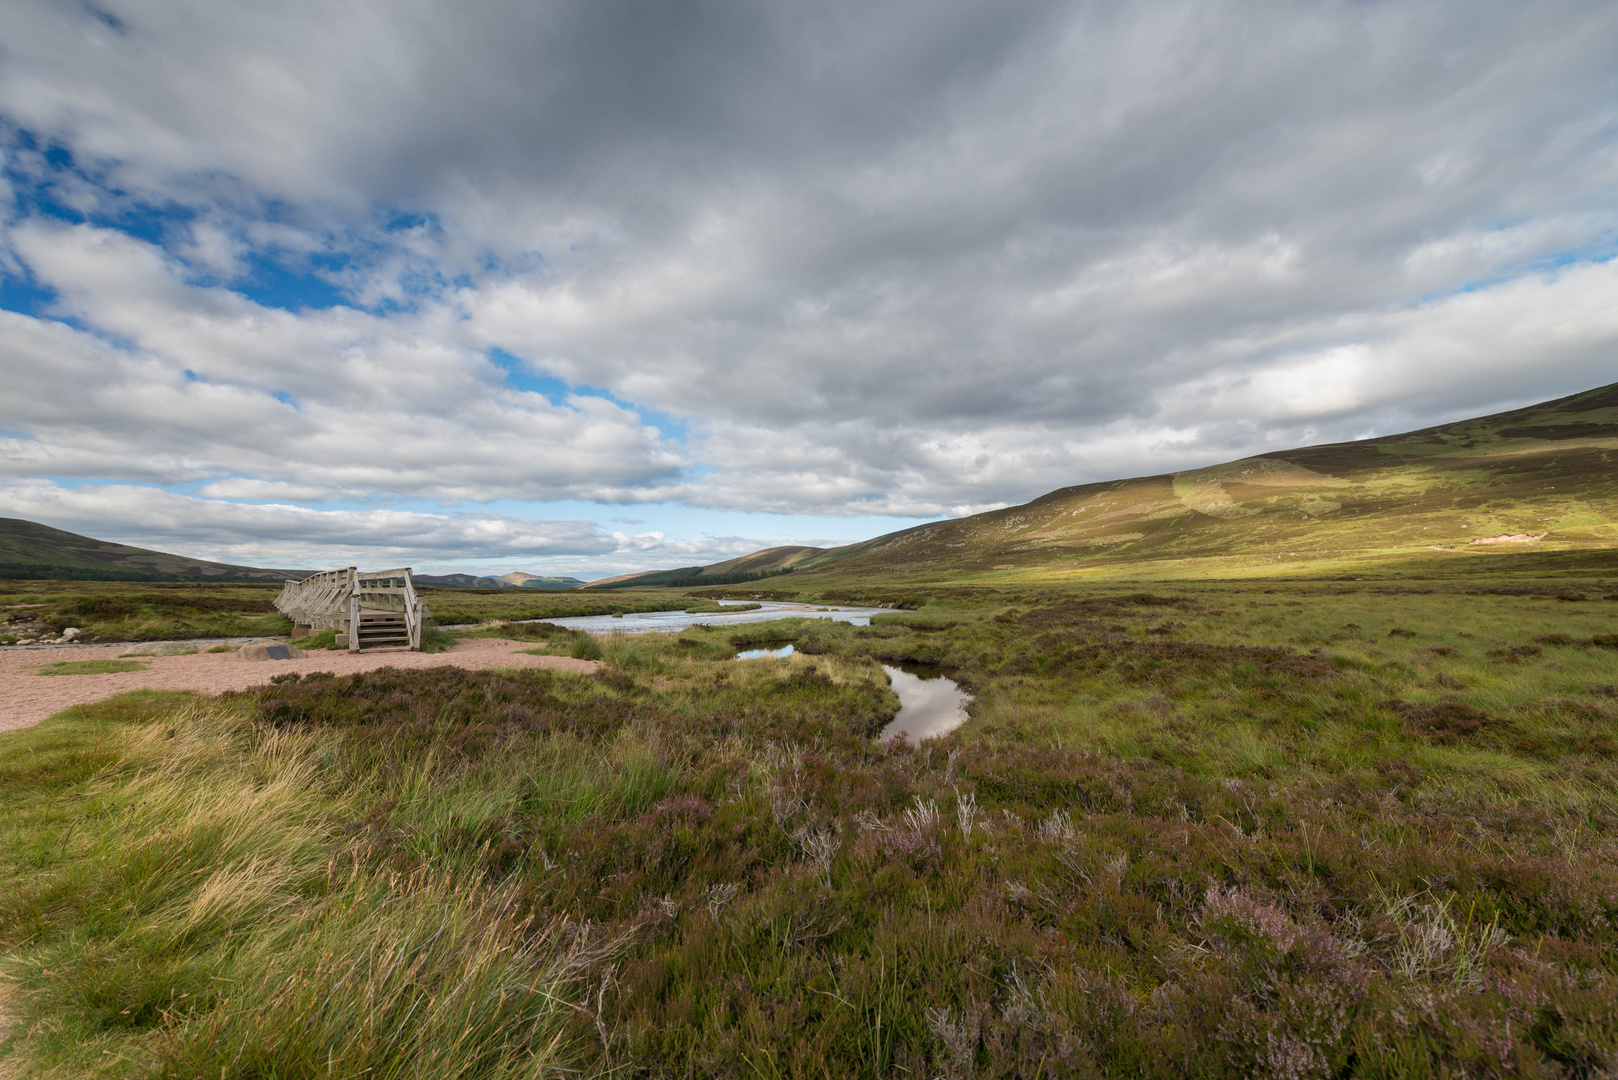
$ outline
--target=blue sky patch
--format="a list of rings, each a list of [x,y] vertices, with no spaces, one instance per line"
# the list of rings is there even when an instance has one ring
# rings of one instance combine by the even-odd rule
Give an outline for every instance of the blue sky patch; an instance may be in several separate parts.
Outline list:
[[[684,445],[689,441],[689,431],[684,423],[658,411],[648,409],[620,398],[605,389],[583,385],[573,385],[550,374],[537,375],[528,370],[522,359],[502,349],[495,348],[488,351],[488,358],[503,371],[506,383],[516,390],[539,393],[557,407],[567,407],[568,396],[585,396],[601,398],[637,414],[645,424],[656,429],[666,438]]]
[[[231,289],[262,306],[297,312],[313,309],[328,309],[346,304],[344,294],[329,281],[315,273],[294,270],[274,259],[255,254],[245,261],[253,268],[250,274],[232,283]]]
[[[58,299],[55,290],[40,285],[29,276],[0,275],[0,308],[38,318],[45,318],[45,311]]]

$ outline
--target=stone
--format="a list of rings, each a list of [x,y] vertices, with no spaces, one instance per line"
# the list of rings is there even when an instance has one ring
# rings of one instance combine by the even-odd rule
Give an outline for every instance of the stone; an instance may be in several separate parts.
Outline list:
[[[292,659],[306,656],[303,651],[289,644],[268,642],[257,642],[243,646],[240,652],[242,659],[251,661]]]
[[[161,642],[134,648],[123,654],[119,654],[123,657],[140,656],[165,656],[195,654],[198,650],[196,645],[184,642]]]

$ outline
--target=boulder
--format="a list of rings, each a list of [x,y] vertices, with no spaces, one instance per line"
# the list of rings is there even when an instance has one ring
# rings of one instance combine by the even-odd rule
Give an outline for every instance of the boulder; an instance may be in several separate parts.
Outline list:
[[[289,644],[274,642],[257,642],[243,646],[240,652],[242,659],[251,661],[292,659],[306,656],[303,651]]]
[[[192,654],[197,652],[198,648],[195,644],[183,642],[161,642],[134,648],[120,656],[126,657],[137,656],[166,656]]]

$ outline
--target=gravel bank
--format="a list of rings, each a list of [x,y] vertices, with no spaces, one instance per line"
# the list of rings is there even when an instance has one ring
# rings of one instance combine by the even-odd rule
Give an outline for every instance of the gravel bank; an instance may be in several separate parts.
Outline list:
[[[441,654],[426,654],[395,650],[359,653],[319,651],[297,660],[246,662],[236,653],[138,657],[148,670],[96,675],[39,676],[33,672],[43,666],[69,660],[111,659],[131,650],[127,645],[84,647],[59,650],[8,650],[0,655],[0,732],[28,727],[63,709],[136,689],[193,690],[211,694],[266,685],[275,674],[326,671],[340,675],[386,667],[413,669],[453,666],[476,670],[499,668],[545,668],[586,673],[600,666],[598,662],[563,657],[527,655],[519,650],[537,647],[533,643],[499,639],[467,639]]]

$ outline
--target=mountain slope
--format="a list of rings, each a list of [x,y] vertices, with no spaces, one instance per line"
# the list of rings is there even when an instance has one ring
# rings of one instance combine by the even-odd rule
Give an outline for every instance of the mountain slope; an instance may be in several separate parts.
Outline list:
[[[1618,548],[1618,383],[1523,409],[1381,438],[1263,454],[1202,469],[1059,489],[1021,506],[908,529],[800,560],[794,582],[830,576],[931,576],[998,571],[1062,573],[1122,565],[1245,569],[1416,556],[1451,559],[1487,552]]]
[[[482,576],[460,573],[441,575],[416,574],[412,579],[418,584],[449,588],[507,589],[525,588],[530,589],[572,589],[584,583],[580,579],[569,577],[543,577],[519,571],[514,571],[500,576]]]
[[[1022,506],[906,530],[832,552],[804,567],[850,573],[1009,569],[1186,560],[1281,564],[1399,554],[1479,551],[1479,540],[1508,535],[1541,537],[1528,543],[1549,547],[1618,547],[1618,383],[1540,405],[1394,436],[1271,453],[1197,470],[1060,489]]]
[[[519,571],[513,571],[495,578],[495,580],[511,587],[549,589],[569,589],[585,583],[580,579],[569,576],[542,576]]]
[[[597,580],[584,587],[592,589],[608,589],[654,587],[687,587],[743,583],[790,573],[798,567],[827,554],[827,549],[799,545],[769,548],[719,563],[660,571],[642,572]]]
[[[0,518],[0,577],[17,579],[121,580],[144,581],[169,580],[218,580],[279,582],[289,578],[305,578],[311,571],[268,569],[222,564],[107,542],[20,519]]]

